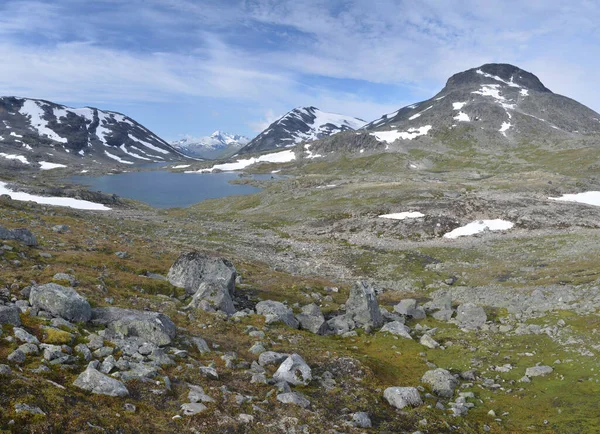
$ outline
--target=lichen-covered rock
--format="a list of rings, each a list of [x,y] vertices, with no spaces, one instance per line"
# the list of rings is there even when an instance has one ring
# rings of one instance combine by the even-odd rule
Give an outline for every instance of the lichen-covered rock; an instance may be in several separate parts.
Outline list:
[[[408,406],[416,407],[422,404],[422,400],[420,395],[417,389],[413,387],[388,387],[384,392],[384,397],[388,402],[392,406],[399,409],[402,409]]]
[[[159,346],[169,345],[176,336],[176,326],[169,317],[161,313],[155,312],[150,312],[112,307],[105,308],[96,308],[92,310],[92,323],[107,326],[108,329],[124,337],[138,337]]]
[[[459,382],[456,377],[446,370],[441,368],[427,371],[423,376],[421,380],[425,384],[429,385],[434,393],[441,397],[450,398],[453,396],[455,388],[458,386]]]
[[[235,269],[231,262],[222,258],[211,257],[199,252],[194,251],[187,253],[181,255],[171,267],[167,276],[167,280],[175,286],[185,289],[188,294],[195,294],[202,282],[210,282],[219,284],[229,291],[230,298],[234,296],[235,285],[237,274]]]
[[[346,313],[351,316],[357,327],[362,327],[369,326],[375,328],[379,328],[383,323],[383,319],[376,297],[374,288],[366,281],[359,281],[352,286],[349,297],[346,303]]]
[[[5,228],[0,225],[0,240],[12,240],[20,242],[28,246],[37,246],[37,241],[34,235],[27,229],[22,228],[11,230]]]
[[[80,374],[73,384],[73,385],[82,389],[93,393],[117,397],[122,397],[130,395],[124,384],[120,381],[103,374],[97,370],[89,366],[84,372]]]
[[[46,284],[32,287],[29,298],[30,304],[35,308],[43,310],[69,321],[78,322],[88,322],[91,317],[91,308],[89,302],[72,288],[63,286],[53,283]]]
[[[277,381],[283,381],[295,385],[307,385],[312,380],[311,369],[299,354],[292,354],[283,362],[273,376],[273,379]]]
[[[235,313],[235,309],[231,295],[227,287],[222,282],[216,281],[209,281],[207,282],[201,282],[190,303],[186,308],[199,308],[203,301],[208,302],[214,309],[219,310],[229,315],[233,315]]]
[[[258,302],[255,308],[257,313],[266,317],[269,322],[281,321],[290,327],[296,329],[299,327],[299,322],[295,317],[292,310],[280,302],[269,300]]]
[[[12,304],[8,306],[0,306],[0,324],[10,324],[16,326],[20,326],[21,324],[20,318],[19,313],[20,315],[20,309]]]
[[[384,325],[380,331],[381,332],[387,332],[392,334],[398,336],[408,339],[412,339],[412,336],[410,334],[410,328],[398,321],[393,321]]]
[[[456,320],[459,327],[464,328],[470,330],[475,330],[482,327],[487,320],[487,316],[483,308],[472,303],[465,303],[458,306],[457,311]]]

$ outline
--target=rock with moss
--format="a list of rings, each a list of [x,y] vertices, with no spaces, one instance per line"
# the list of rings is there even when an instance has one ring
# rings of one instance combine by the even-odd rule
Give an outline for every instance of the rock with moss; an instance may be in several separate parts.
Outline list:
[[[84,372],[80,374],[74,382],[73,385],[87,391],[98,394],[116,397],[121,397],[128,396],[129,392],[125,385],[120,381],[110,377],[100,372],[96,368],[88,367]]]
[[[235,285],[237,274],[235,268],[232,263],[223,258],[211,257],[205,254],[195,251],[182,254],[171,267],[167,276],[167,280],[175,286],[185,289],[188,294],[195,294],[202,282],[208,282],[219,285],[227,289],[231,298],[233,298],[235,289]]]
[[[349,297],[346,303],[346,313],[351,316],[357,327],[367,327],[378,328],[382,326],[384,321],[376,298],[375,290],[367,281],[359,281],[352,286]]]
[[[0,306],[0,324],[10,324],[14,326],[20,326],[21,324],[20,318],[19,313],[20,315],[20,309],[12,304],[7,306]]]
[[[116,334],[125,337],[138,337],[156,345],[161,346],[169,345],[176,336],[176,326],[169,317],[161,313],[111,307],[105,308],[96,308],[92,310],[92,323],[98,325],[103,325]]]
[[[24,244],[28,246],[36,246],[37,242],[36,238],[28,229],[22,228],[10,230],[0,226],[0,240],[11,240],[19,242]]]
[[[418,391],[415,387],[390,387],[384,390],[384,397],[388,402],[389,404],[398,409],[402,409],[408,406],[415,407],[420,405],[423,403],[420,395]]]
[[[426,371],[421,380],[424,384],[428,385],[435,394],[441,397],[450,398],[453,396],[455,388],[458,386],[459,382],[454,375],[453,375],[447,370],[440,368]]]
[[[29,298],[30,303],[34,308],[46,311],[55,316],[74,322],[88,322],[91,317],[91,308],[89,302],[72,288],[63,286],[53,283],[46,284],[32,287]]]

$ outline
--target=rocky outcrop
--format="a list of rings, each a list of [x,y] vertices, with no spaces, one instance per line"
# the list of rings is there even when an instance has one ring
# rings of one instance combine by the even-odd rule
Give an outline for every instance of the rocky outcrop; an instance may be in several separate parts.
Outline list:
[[[99,325],[103,325],[113,332],[124,337],[138,337],[159,346],[169,345],[175,337],[176,333],[176,326],[169,317],[163,314],[155,312],[149,312],[112,307],[105,308],[96,308],[92,310],[92,323]]]
[[[48,312],[53,315],[74,322],[88,322],[91,317],[91,308],[89,302],[72,288],[63,286],[53,283],[32,287],[29,298],[30,303],[34,308]]]

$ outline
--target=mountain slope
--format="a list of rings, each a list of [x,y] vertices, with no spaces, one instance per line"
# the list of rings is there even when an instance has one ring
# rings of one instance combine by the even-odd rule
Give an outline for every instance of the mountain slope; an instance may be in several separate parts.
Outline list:
[[[310,142],[327,137],[340,132],[361,128],[365,124],[363,120],[347,116],[324,112],[314,107],[305,107],[292,110],[276,121],[240,150],[239,154],[263,151],[293,146],[301,142]]]
[[[196,138],[192,137],[186,137],[176,141],[170,142],[172,146],[187,155],[194,157],[209,159],[225,158],[232,155],[250,142],[250,139],[241,135],[225,133],[217,130],[209,136]]]
[[[41,100],[11,97],[1,97],[0,102],[0,154],[19,157],[27,161],[32,160],[37,161],[41,158],[62,163],[73,160],[80,161],[101,161],[129,165],[133,164],[181,160],[185,157],[166,142],[146,128],[132,119],[117,112],[105,111],[88,107],[75,109]]]
[[[396,140],[400,142],[414,139],[421,136],[433,136],[441,130],[465,126],[469,126],[478,137],[502,143],[507,143],[526,140],[536,136],[553,137],[567,137],[600,133],[600,114],[571,99],[554,93],[544,86],[536,76],[515,66],[506,64],[487,64],[454,75],[447,82],[446,86],[431,99],[404,107],[365,125],[364,130],[371,131],[380,141],[391,143]]]

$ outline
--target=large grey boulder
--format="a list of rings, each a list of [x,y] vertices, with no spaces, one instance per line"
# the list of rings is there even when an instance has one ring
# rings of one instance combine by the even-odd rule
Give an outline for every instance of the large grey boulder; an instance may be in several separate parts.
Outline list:
[[[188,253],[182,254],[171,267],[167,276],[167,280],[175,286],[185,289],[188,294],[195,294],[202,282],[211,282],[219,284],[229,292],[230,297],[234,297],[235,283],[237,275],[234,266],[227,259],[211,257],[199,252],[194,251]]]
[[[129,393],[125,385],[120,381],[103,374],[97,370],[89,366],[84,372],[80,374],[73,384],[75,386],[87,391],[89,391],[95,394],[99,394],[117,397],[129,396]]]
[[[328,329],[327,324],[323,315],[321,311],[317,305],[312,303],[303,307],[300,314],[296,316],[300,324],[301,328],[311,331],[313,333],[322,335],[327,333]]]
[[[357,327],[362,327],[369,326],[375,328],[379,327],[384,323],[376,297],[374,288],[367,281],[359,281],[352,286],[349,297],[346,303],[346,313],[351,316]]]
[[[235,308],[230,294],[227,288],[220,282],[210,281],[208,282],[201,282],[189,305],[185,308],[202,308],[204,304],[203,302],[207,302],[213,308],[221,311],[229,315],[235,314]]]
[[[441,397],[450,398],[453,396],[455,388],[458,386],[459,382],[456,377],[446,370],[441,368],[427,371],[423,376],[421,380],[425,384],[429,385],[434,393]]]
[[[20,326],[21,324],[19,313],[20,313],[20,309],[12,304],[8,306],[0,306],[0,324],[10,324],[16,326]]]
[[[37,241],[34,235],[27,229],[22,228],[11,230],[5,228],[0,225],[0,240],[12,240],[20,242],[28,246],[37,246]]]
[[[312,380],[311,369],[299,354],[292,354],[283,362],[273,376],[273,379],[277,381],[284,381],[290,384],[297,385],[307,385]]]
[[[384,397],[388,402],[392,406],[399,409],[402,409],[408,406],[416,407],[423,403],[420,395],[417,389],[413,387],[388,387],[384,392]]]
[[[72,288],[63,286],[53,283],[46,284],[32,287],[29,298],[30,304],[35,308],[43,310],[48,312],[55,316],[74,322],[88,322],[91,317],[91,308],[89,302]]]
[[[169,345],[176,336],[176,326],[169,317],[161,313],[155,312],[149,312],[113,307],[97,308],[92,310],[92,323],[98,325],[103,325],[115,333],[124,337],[138,337],[159,346]]]
[[[265,316],[267,324],[280,321],[292,328],[297,329],[299,326],[299,322],[295,317],[292,310],[280,302],[269,300],[258,302],[255,308],[257,313],[257,314]]]
[[[487,320],[487,316],[483,308],[472,303],[465,303],[458,306],[457,311],[456,320],[459,327],[464,328],[470,330],[475,330],[482,327]]]

